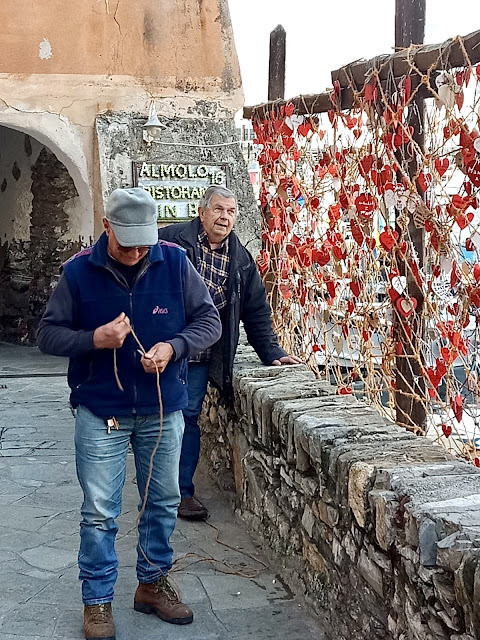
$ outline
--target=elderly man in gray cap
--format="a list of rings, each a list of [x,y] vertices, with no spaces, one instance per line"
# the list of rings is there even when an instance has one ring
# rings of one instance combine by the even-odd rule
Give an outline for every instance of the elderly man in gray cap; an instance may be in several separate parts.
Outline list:
[[[142,188],[116,189],[108,200],[103,233],[95,244],[74,256],[63,265],[63,272],[39,326],[38,345],[44,353],[70,357],[68,377],[72,404],[76,411],[75,444],[77,474],[84,496],[80,534],[79,564],[84,610],[84,632],[87,639],[115,639],[115,629],[111,607],[118,563],[115,551],[116,521],[121,512],[121,499],[126,470],[126,458],[129,445],[133,448],[141,507],[138,529],[137,576],[139,583],[134,599],[134,608],[138,611],[157,614],[161,619],[174,624],[187,624],[193,620],[192,611],[181,599],[167,578],[172,562],[170,540],[175,524],[180,497],[178,473],[184,423],[182,412],[188,404],[186,377],[188,360],[217,341],[222,333],[219,315],[201,278],[180,247],[158,240],[156,204],[152,197]]]

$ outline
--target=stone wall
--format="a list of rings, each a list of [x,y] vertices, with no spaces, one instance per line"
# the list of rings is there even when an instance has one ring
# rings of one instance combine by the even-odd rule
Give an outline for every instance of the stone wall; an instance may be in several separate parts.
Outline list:
[[[471,640],[480,636],[480,473],[475,467],[450,457],[441,447],[388,423],[374,410],[352,396],[335,395],[334,387],[318,380],[304,367],[263,367],[249,347],[240,347],[234,378],[234,403],[228,404],[211,388],[202,413],[202,458],[220,486],[235,492],[239,513],[283,564],[285,577],[302,590],[313,609],[323,620],[328,638],[339,640],[362,638],[373,640]]]

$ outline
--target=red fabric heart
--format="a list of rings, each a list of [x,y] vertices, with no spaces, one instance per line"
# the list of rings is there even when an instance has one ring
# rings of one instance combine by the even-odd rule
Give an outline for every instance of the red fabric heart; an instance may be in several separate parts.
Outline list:
[[[470,212],[466,214],[459,214],[456,218],[456,222],[458,225],[462,230],[466,228],[472,221],[474,217],[474,216],[473,212]]]
[[[440,177],[442,177],[446,172],[449,166],[449,162],[448,158],[436,158],[434,162],[434,165],[436,170]]]
[[[360,282],[356,281],[357,282],[353,281],[349,283],[350,290],[351,290],[354,297],[359,297],[360,294],[363,288],[362,284]]]
[[[476,160],[475,162],[471,163],[466,166],[466,173],[472,183],[476,187],[480,187],[480,161]]]
[[[433,179],[431,174],[429,173],[420,173],[419,177],[418,178],[418,182],[422,190],[422,191],[426,192],[428,188],[431,184]]]
[[[395,305],[400,314],[406,318],[408,318],[414,311],[417,305],[417,300],[412,297],[407,299],[402,296],[396,300]]]
[[[453,398],[451,398],[450,403],[453,412],[457,422],[461,422],[463,414],[463,400],[462,395],[458,394]]]
[[[374,199],[371,194],[361,193],[355,199],[355,206],[359,214],[366,219],[370,219],[372,217],[372,213],[375,208],[376,204]]]
[[[442,424],[441,426],[443,433],[447,439],[451,434],[452,432],[452,427],[449,425]]]
[[[390,227],[386,227],[384,231],[379,235],[379,241],[382,246],[386,251],[390,251],[398,240],[398,232],[394,230]]]

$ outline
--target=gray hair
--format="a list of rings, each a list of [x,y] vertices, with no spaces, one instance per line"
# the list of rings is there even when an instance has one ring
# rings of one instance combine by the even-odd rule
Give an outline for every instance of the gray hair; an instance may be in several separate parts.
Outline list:
[[[236,197],[234,193],[225,187],[217,185],[210,185],[206,190],[202,197],[200,199],[198,206],[200,208],[207,208],[210,204],[211,200],[214,195],[220,196],[224,198],[233,198],[236,202]]]

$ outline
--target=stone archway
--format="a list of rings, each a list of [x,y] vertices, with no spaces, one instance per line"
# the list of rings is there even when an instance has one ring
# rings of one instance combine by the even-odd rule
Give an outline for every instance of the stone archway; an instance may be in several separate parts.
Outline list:
[[[37,139],[15,129],[0,126],[0,253],[0,339],[12,342],[33,344],[37,325],[57,277],[61,263],[90,240],[82,235],[84,207],[73,179],[66,167],[52,150]]]

